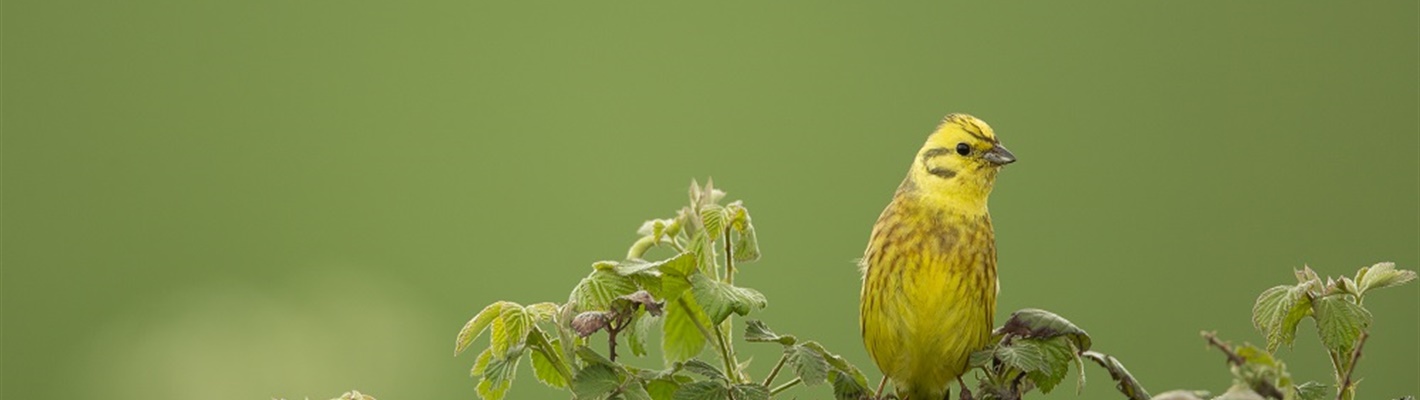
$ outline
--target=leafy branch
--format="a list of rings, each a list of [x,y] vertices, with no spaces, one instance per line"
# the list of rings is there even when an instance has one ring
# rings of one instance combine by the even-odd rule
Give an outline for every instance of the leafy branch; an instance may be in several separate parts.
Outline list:
[[[776,343],[783,351],[767,375],[756,380],[748,375],[734,348],[734,319],[768,306],[763,293],[734,283],[743,265],[760,259],[757,235],[748,211],[741,201],[720,204],[726,194],[712,186],[691,183],[688,204],[669,217],[643,222],[624,260],[593,262],[591,272],[573,287],[565,303],[543,302],[526,305],[500,300],[481,309],[456,335],[455,356],[464,352],[487,331],[489,344],[476,356],[471,374],[478,379],[477,394],[485,400],[501,400],[508,394],[520,361],[528,358],[536,379],[547,386],[570,391],[573,399],[681,400],[767,400],[800,386],[829,386],[835,399],[873,399],[876,393],[861,370],[817,342],[774,332],[761,320],[744,320],[743,339],[751,343]],[[1399,286],[1416,279],[1416,272],[1397,269],[1390,262],[1359,269],[1355,276],[1323,279],[1308,267],[1296,272],[1297,284],[1272,287],[1262,292],[1253,306],[1253,325],[1261,332],[1267,346],[1231,345],[1210,332],[1201,333],[1208,345],[1223,352],[1234,377],[1232,387],[1217,399],[1323,400],[1334,387],[1336,400],[1354,400],[1357,380],[1354,376],[1374,316],[1363,306],[1366,296],[1378,289]],[[1107,371],[1120,394],[1131,400],[1199,400],[1206,392],[1172,391],[1152,397],[1117,358],[1095,351],[1089,334],[1064,318],[1041,309],[1022,309],[993,332],[991,343],[971,354],[967,366],[976,376],[975,393],[962,389],[962,399],[1017,400],[1034,390],[1049,394],[1064,380],[1073,364],[1078,373],[1077,392],[1084,390],[1085,359]],[[1295,383],[1275,351],[1294,342],[1299,321],[1311,317],[1333,367],[1335,384]],[[656,369],[632,366],[620,350],[626,348],[633,359],[648,355],[647,340],[659,330],[661,361]],[[605,354],[592,349],[597,333],[605,333]],[[793,375],[781,383],[781,375]]]

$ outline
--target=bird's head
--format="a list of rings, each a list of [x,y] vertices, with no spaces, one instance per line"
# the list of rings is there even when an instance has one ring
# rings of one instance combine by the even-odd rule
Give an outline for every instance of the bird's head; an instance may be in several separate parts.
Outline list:
[[[1015,156],[1001,145],[992,128],[980,119],[966,114],[949,114],[929,137],[915,159],[908,179],[912,189],[917,194],[947,207],[957,208],[970,212],[985,212],[987,199],[993,187],[995,178],[1001,167],[1016,160]]]

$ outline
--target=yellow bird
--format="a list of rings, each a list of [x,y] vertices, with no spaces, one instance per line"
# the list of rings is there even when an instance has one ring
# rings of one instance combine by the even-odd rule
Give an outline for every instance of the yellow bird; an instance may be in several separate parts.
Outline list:
[[[947,115],[913,159],[910,170],[874,226],[861,265],[864,278],[860,298],[860,328],[868,352],[885,376],[876,393],[881,397],[884,386],[890,379],[899,398],[910,400],[938,400],[947,397],[950,381],[961,381],[970,353],[985,346],[990,338],[998,290],[995,239],[986,203],[1000,168],[1015,161],[1014,155],[1004,148],[986,122],[964,113]]]

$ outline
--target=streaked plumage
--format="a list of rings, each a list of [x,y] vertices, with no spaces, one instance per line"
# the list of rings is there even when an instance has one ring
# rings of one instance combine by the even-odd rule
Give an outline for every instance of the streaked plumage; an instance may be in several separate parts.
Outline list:
[[[949,385],[963,373],[969,354],[987,343],[993,323],[997,291],[995,238],[986,204],[999,168],[1015,158],[1001,146],[990,127],[977,118],[963,114],[948,115],[915,156],[908,174],[873,228],[861,265],[864,275],[860,301],[860,324],[867,351],[901,397],[912,400],[936,400],[945,397]]]

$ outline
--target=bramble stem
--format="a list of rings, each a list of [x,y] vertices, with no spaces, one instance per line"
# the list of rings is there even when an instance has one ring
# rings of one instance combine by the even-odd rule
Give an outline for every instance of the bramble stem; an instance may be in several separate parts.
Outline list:
[[[1246,360],[1235,352],[1229,345],[1220,341],[1216,336],[1216,332],[1209,332],[1205,331],[1200,334],[1213,346],[1224,352],[1227,357],[1230,364],[1236,366],[1241,366],[1245,364]],[[1270,382],[1264,380],[1260,382],[1260,387],[1251,388],[1258,394],[1268,398],[1279,400],[1284,400],[1285,396],[1281,391]]]
[[[1362,355],[1362,349],[1369,336],[1368,332],[1362,331],[1355,348],[1350,355],[1349,363],[1338,388],[1337,400],[1349,400],[1354,398],[1354,390],[1352,376],[1357,363]]]
[[[794,379],[774,388],[770,391],[770,395],[772,396],[782,392],[802,382],[802,378],[796,377]]]
[[[786,363],[788,356],[787,352],[780,356],[781,357],[772,369],[768,375],[763,382],[763,385],[767,387],[772,384],[775,379],[782,368]]]
[[[725,373],[733,383],[741,383],[740,375],[737,369],[735,358],[732,353],[732,349],[728,345],[723,332],[717,324],[714,328],[717,341],[717,346],[721,352],[721,356],[724,363]]]

